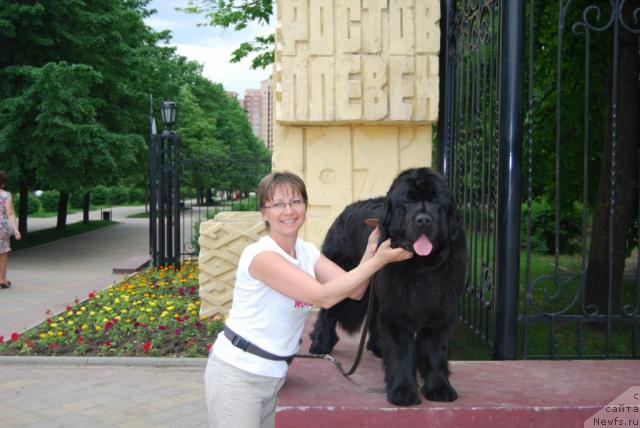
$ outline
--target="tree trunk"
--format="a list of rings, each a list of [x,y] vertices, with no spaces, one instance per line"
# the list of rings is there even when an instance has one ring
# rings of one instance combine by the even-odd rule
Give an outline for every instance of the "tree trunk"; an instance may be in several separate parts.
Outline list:
[[[58,209],[58,214],[57,221],[56,230],[61,231],[65,229],[67,216],[69,196],[69,192],[61,191],[60,193]]]
[[[83,224],[89,224],[90,201],[90,192],[85,192],[83,196]]]
[[[20,184],[19,195],[20,193],[20,205],[18,208],[18,229],[23,237],[27,237],[28,221],[28,203],[29,189],[27,181],[21,181]]]
[[[617,59],[610,57],[608,61],[608,72],[605,81],[605,112],[606,116],[605,137],[598,193],[593,215],[593,223],[587,272],[585,301],[587,305],[594,305],[601,314],[619,312],[621,304],[620,299],[624,268],[625,245],[630,228],[637,215],[638,181],[638,143],[640,139],[640,86],[639,82],[640,60],[638,53],[638,37],[620,26],[619,41],[619,65],[617,111],[618,118],[615,130],[618,136],[616,151],[615,180],[613,215],[613,230],[610,231],[611,183],[613,134],[613,88],[613,62]],[[626,22],[633,22],[631,14],[632,9],[628,4],[622,14]],[[610,52],[613,52],[613,36],[611,36]],[[609,244],[609,234],[613,236],[613,244]]]

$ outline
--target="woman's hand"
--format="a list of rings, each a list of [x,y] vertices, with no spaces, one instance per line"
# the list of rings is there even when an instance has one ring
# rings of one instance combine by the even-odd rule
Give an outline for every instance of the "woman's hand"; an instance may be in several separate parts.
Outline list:
[[[14,237],[16,240],[20,240],[21,238],[21,233],[16,229],[14,233]]]
[[[413,257],[413,252],[408,251],[400,247],[396,248],[391,248],[390,238],[381,243],[376,252],[374,256],[381,259],[385,264],[388,263],[397,262],[407,260]]]
[[[378,241],[380,237],[380,229],[376,226],[369,236],[367,246],[365,252],[365,258],[368,259],[374,256],[378,247]]]

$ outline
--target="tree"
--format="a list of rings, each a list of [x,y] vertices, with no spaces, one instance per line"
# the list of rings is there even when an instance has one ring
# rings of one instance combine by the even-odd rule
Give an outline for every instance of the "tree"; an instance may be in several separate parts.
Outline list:
[[[226,29],[231,28],[236,31],[246,28],[248,24],[255,23],[269,25],[273,16],[273,0],[188,0],[188,6],[178,9],[186,12],[204,15],[207,20],[207,25],[218,27]],[[248,55],[253,54],[252,63],[252,68],[265,68],[274,62],[274,55],[275,39],[274,34],[266,36],[257,36],[251,41],[242,43],[232,53],[231,62],[239,62]]]
[[[614,41],[614,31],[610,30],[608,44],[611,53],[607,55],[607,72],[603,84],[605,91],[605,124],[604,143],[597,197],[594,213],[587,273],[586,303],[598,309],[600,313],[612,313],[620,310],[624,265],[630,247],[638,245],[636,233],[634,240],[632,232],[634,224],[637,232],[638,212],[639,167],[640,117],[640,45],[638,35],[620,26],[618,40]],[[622,10],[621,19],[627,23],[633,22],[633,11],[640,6],[640,1],[628,3]],[[615,152],[615,186],[613,195],[611,185],[613,158]],[[614,61],[618,61],[618,88],[614,87]],[[613,43],[618,42],[619,50],[618,58],[613,57]],[[617,91],[616,117],[614,119],[614,89]],[[615,205],[612,211],[611,197],[615,197]],[[609,291],[611,287],[611,307],[609,307]],[[614,134],[617,139],[614,151]],[[609,241],[611,236],[613,246]]]

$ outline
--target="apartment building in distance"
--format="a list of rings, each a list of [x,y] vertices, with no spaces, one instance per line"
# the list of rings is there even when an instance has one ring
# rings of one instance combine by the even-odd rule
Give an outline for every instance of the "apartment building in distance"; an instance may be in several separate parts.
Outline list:
[[[273,86],[271,78],[261,82],[261,117],[260,138],[269,150],[273,150]]]
[[[261,82],[260,89],[246,89],[242,103],[246,112],[249,123],[255,136],[261,139],[261,140],[270,151],[273,146],[273,88],[271,78]]]
[[[260,137],[261,118],[261,94],[260,90],[256,89],[246,89],[244,96],[243,105],[247,115],[248,120],[251,126],[253,133],[258,137]]]

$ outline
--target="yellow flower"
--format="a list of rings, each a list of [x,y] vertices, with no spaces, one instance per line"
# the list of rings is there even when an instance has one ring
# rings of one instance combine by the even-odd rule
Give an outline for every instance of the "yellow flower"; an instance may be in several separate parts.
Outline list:
[[[68,311],[67,314],[69,316],[73,316],[73,311]]]
[[[112,307],[106,306],[104,308],[107,312],[111,312],[112,311]]]
[[[47,334],[45,333],[40,333],[39,336],[42,340],[43,339],[47,338]]]
[[[123,309],[120,311],[123,315],[124,314],[128,313],[127,309]]]
[[[152,316],[148,319],[151,321],[155,321],[156,319],[156,318]]]
[[[48,331],[48,335],[51,336],[55,336],[55,333],[52,331]]]
[[[84,312],[85,310],[86,312],[86,307],[84,306],[83,306],[79,309]]]
[[[118,315],[114,317],[116,320],[120,321],[121,319],[122,318]]]
[[[197,310],[196,312],[195,310],[191,312],[191,315],[195,317],[196,315],[197,317]]]
[[[74,323],[72,320],[69,320],[67,323],[67,325],[71,326],[75,324]]]
[[[58,331],[57,334],[57,336],[63,336],[63,332],[62,331]]]
[[[64,317],[60,316],[58,317],[58,321],[63,321],[64,319]]]
[[[98,331],[102,330],[102,327],[100,325],[96,325],[95,328],[96,331]]]
[[[156,306],[156,302],[152,301],[150,301],[149,304],[151,306]]]
[[[172,311],[176,308],[173,306],[168,306],[167,309],[167,311]]]
[[[51,328],[55,328],[59,325],[56,323],[52,323],[50,324]]]
[[[78,316],[82,314],[82,311],[77,311],[75,315]]]
[[[90,311],[89,315],[91,316],[95,316],[96,315],[95,311]]]
[[[159,316],[164,317],[165,317],[169,314],[168,313],[167,311],[163,311],[161,315]]]
[[[118,298],[117,297],[114,301],[115,304],[119,304],[120,303],[120,299]]]
[[[81,328],[83,331],[87,331],[89,328],[90,327],[86,324],[83,324],[81,327]]]

